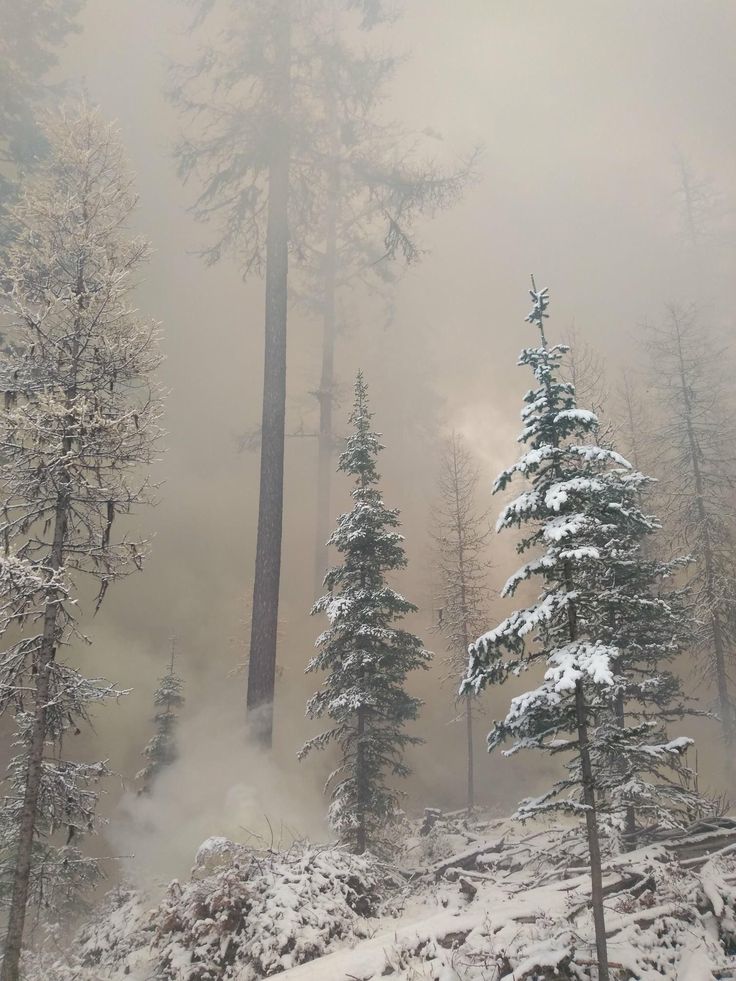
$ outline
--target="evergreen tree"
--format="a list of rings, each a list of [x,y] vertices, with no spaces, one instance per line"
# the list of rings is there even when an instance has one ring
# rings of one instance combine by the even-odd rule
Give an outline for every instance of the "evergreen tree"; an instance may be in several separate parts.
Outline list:
[[[439,474],[439,500],[435,508],[433,535],[436,547],[438,569],[441,577],[442,605],[438,626],[448,641],[450,676],[454,681],[467,664],[468,648],[471,640],[478,636],[487,620],[487,605],[489,592],[486,550],[490,533],[486,514],[479,511],[476,504],[479,480],[479,473],[461,437],[454,430],[444,445]],[[463,697],[466,732],[467,789],[466,800],[468,811],[472,810],[475,800],[473,727],[474,695],[468,691]]]
[[[147,763],[136,775],[142,782],[141,792],[150,793],[157,774],[164,768],[172,764],[178,758],[178,750],[176,742],[176,730],[178,723],[177,711],[184,705],[183,680],[174,671],[176,647],[176,639],[172,637],[170,659],[168,671],[159,681],[153,699],[156,710],[153,719],[155,731],[142,753]]]
[[[590,529],[590,541],[607,562],[589,573],[596,576],[599,610],[598,639],[611,650],[612,690],[600,694],[591,753],[601,798],[598,811],[605,813],[610,831],[616,836],[622,833],[625,848],[635,847],[638,833],[645,827],[684,828],[702,814],[705,804],[694,789],[695,779],[682,758],[693,741],[686,737],[668,738],[667,725],[694,713],[671,666],[686,648],[690,638],[691,612],[687,605],[686,592],[675,585],[675,579],[689,561],[681,559],[660,560],[650,539],[662,526],[642,509],[653,481],[636,471],[619,472],[614,469],[604,475],[614,514],[596,530]]]
[[[517,475],[529,481],[530,487],[503,509],[497,528],[527,528],[517,548],[521,554],[533,549],[539,552],[506,583],[503,595],[510,596],[531,577],[540,577],[543,587],[537,603],[510,616],[471,646],[469,669],[461,691],[476,691],[540,663],[547,666],[540,686],[513,699],[505,720],[496,723],[488,739],[491,749],[511,739],[510,755],[528,747],[568,756],[565,775],[539,796],[522,801],[517,813],[523,819],[556,810],[584,816],[590,857],[593,913],[600,978],[608,979],[599,828],[600,811],[611,806],[619,813],[633,802],[650,802],[660,794],[643,781],[654,770],[657,782],[669,763],[677,762],[691,740],[666,740],[661,727],[672,701],[674,681],[657,666],[661,643],[668,643],[661,655],[666,658],[678,652],[674,632],[677,614],[671,605],[652,596],[653,580],[670,570],[650,567],[640,557],[639,543],[656,525],[638,509],[637,499],[643,480],[619,454],[596,443],[597,419],[593,412],[578,408],[572,383],[560,380],[561,363],[567,351],[565,345],[549,346],[544,332],[549,294],[532,286],[533,309],[527,319],[538,328],[542,346],[522,350],[519,364],[531,367],[538,385],[526,395],[520,441],[528,446],[519,461],[499,476],[494,490],[502,492]],[[628,718],[622,708],[637,705]],[[650,713],[637,704],[648,703]]]
[[[98,607],[111,583],[142,566],[148,544],[121,531],[119,519],[150,498],[148,468],[157,454],[161,403],[153,375],[160,360],[157,325],[142,319],[131,305],[133,276],[149,249],[144,241],[126,239],[125,227],[136,202],[115,132],[84,105],[77,110],[55,116],[46,131],[50,152],[12,212],[18,230],[8,254],[1,300],[9,323],[8,346],[0,363],[0,388],[6,395],[0,418],[0,485],[4,490],[0,526],[0,634],[7,644],[0,658],[0,715],[15,717],[17,751],[8,771],[5,805],[12,829],[10,902],[1,981],[18,981],[27,906],[38,880],[37,843],[54,844],[57,832],[66,828],[67,843],[93,829],[98,780],[106,774],[105,763],[81,763],[68,758],[70,746],[96,704],[120,694],[112,685],[82,676],[62,655],[75,638],[83,638],[78,623],[81,582],[99,584]]]
[[[354,479],[353,510],[341,516],[330,542],[344,558],[342,564],[329,570],[324,581],[328,591],[315,605],[311,613],[326,613],[330,626],[317,640],[318,651],[306,670],[328,672],[327,678],[308,704],[309,718],[328,716],[332,723],[329,729],[307,742],[299,756],[336,742],[341,757],[327,784],[331,787],[330,821],[340,840],[359,855],[368,849],[379,852],[386,849],[385,827],[397,813],[400,794],[388,781],[388,777],[405,777],[410,772],[404,758],[404,748],[422,741],[404,732],[406,723],[416,718],[422,702],[404,690],[408,673],[427,666],[431,656],[416,636],[393,625],[416,608],[389,585],[386,574],[406,567],[398,510],[387,509],[378,488],[377,455],[382,448],[378,434],[372,431],[366,386],[360,373],[355,384],[355,399],[350,421],[353,429],[339,463],[339,469]]]

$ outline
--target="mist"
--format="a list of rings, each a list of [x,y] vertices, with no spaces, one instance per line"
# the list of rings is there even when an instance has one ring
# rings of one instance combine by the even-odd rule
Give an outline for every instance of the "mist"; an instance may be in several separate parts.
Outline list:
[[[429,534],[440,437],[454,429],[463,435],[482,472],[483,504],[495,520],[502,502],[490,497],[493,478],[518,455],[519,408],[529,380],[515,362],[527,338],[529,274],[551,291],[550,338],[559,341],[571,327],[602,355],[612,389],[624,367],[639,370],[641,324],[659,319],[666,301],[698,302],[703,317],[727,335],[734,330],[727,290],[733,280],[736,129],[734,115],[736,8],[726,0],[597,3],[482,0],[414,0],[378,42],[408,55],[400,67],[385,114],[428,136],[429,145],[443,164],[481,145],[476,175],[457,204],[417,227],[424,255],[401,275],[389,312],[357,291],[341,315],[336,358],[342,396],[335,411],[337,432],[346,432],[353,377],[363,369],[385,448],[379,464],[386,503],[400,509],[409,563],[396,586],[420,608],[409,624],[436,654],[433,668],[410,683],[426,704],[413,730],[425,743],[410,750],[407,812],[463,806],[463,735],[444,663],[444,640],[436,629],[438,586]],[[172,150],[182,123],[165,95],[169,64],[191,53],[190,10],[173,0],[89,0],[56,71],[118,123],[140,195],[135,227],[155,248],[135,301],[163,327],[166,449],[155,468],[158,506],[130,520],[153,538],[146,571],[117,585],[88,629],[94,645],[73,652],[81,667],[131,690],[115,707],[96,714],[94,737],[82,736],[84,750],[107,756],[119,778],[106,787],[102,851],[129,857],[128,875],[160,879],[185,874],[202,839],[217,834],[239,840],[328,836],[322,787],[331,767],[330,758],[296,761],[297,750],[318,728],[305,718],[305,704],[317,681],[304,673],[323,619],[310,617],[316,476],[316,441],[307,434],[287,438],[274,749],[268,757],[246,742],[245,687],[258,498],[258,452],[242,448],[243,435],[259,427],[263,357],[263,282],[243,282],[238,264],[228,257],[207,269],[197,254],[208,234],[190,213],[194,190],[178,181]],[[171,636],[178,638],[177,670],[186,682],[178,761],[162,775],[154,798],[137,796],[134,779],[151,726],[153,687],[165,670]],[[485,732],[506,710],[510,691],[491,690],[481,698],[477,730],[477,797],[497,814],[506,814],[534,787],[546,764],[531,759],[513,769],[502,755],[484,753]],[[315,432],[320,359],[320,324],[295,303],[289,313],[287,431]],[[717,189],[725,207],[695,259],[683,225],[678,154]],[[488,550],[495,594],[514,568],[513,541],[492,538]],[[721,769],[706,751],[719,737],[705,721],[696,723],[704,781],[718,784]],[[349,507],[349,486],[339,474],[333,484],[333,517]],[[494,618],[509,608],[495,596],[490,603]]]

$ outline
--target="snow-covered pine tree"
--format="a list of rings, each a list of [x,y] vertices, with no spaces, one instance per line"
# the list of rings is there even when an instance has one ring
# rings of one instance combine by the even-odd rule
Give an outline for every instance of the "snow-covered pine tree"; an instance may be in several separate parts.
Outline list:
[[[389,777],[405,777],[410,772],[404,758],[405,748],[422,740],[403,731],[406,724],[416,718],[422,702],[405,691],[408,672],[427,667],[431,656],[418,637],[393,625],[417,608],[392,589],[386,574],[406,567],[398,510],[386,508],[378,487],[377,456],[382,448],[379,434],[372,432],[366,385],[360,372],[356,380],[354,406],[349,420],[353,429],[339,463],[339,469],[354,479],[353,510],[341,516],[330,542],[343,557],[342,564],[329,570],[325,578],[326,593],[313,607],[312,614],[326,613],[330,626],[317,640],[318,653],[310,660],[307,671],[327,671],[327,676],[320,689],[308,703],[309,718],[329,717],[332,724],[327,730],[306,743],[299,755],[337,743],[341,759],[327,782],[331,792],[330,821],[340,840],[359,855],[368,850],[380,853],[387,848],[386,827],[396,813],[401,795],[389,782]]]
[[[532,486],[503,509],[497,528],[527,528],[517,551],[539,550],[505,585],[505,597],[535,575],[544,583],[537,603],[517,611],[471,645],[468,671],[461,690],[475,692],[540,663],[547,667],[540,686],[513,699],[507,716],[489,734],[489,749],[511,740],[508,756],[528,747],[568,755],[567,772],[540,796],[522,801],[517,813],[521,819],[557,810],[585,817],[591,867],[592,895],[599,977],[609,978],[602,889],[599,817],[603,796],[620,814],[633,796],[641,800],[641,775],[678,760],[690,740],[663,741],[659,719],[642,716],[643,707],[628,719],[618,708],[641,695],[656,704],[654,692],[670,707],[672,694],[670,675],[648,676],[662,636],[671,642],[664,655],[672,656],[678,648],[671,632],[677,617],[671,605],[651,598],[652,575],[667,574],[638,563],[638,542],[656,526],[637,508],[637,496],[643,480],[620,455],[596,443],[596,414],[577,407],[573,385],[559,379],[565,345],[549,346],[544,332],[549,293],[532,287],[533,310],[527,319],[540,331],[541,346],[522,350],[519,363],[532,368],[538,386],[526,394],[521,442],[528,445],[520,460],[497,479],[495,491],[503,491],[516,475],[528,480]],[[624,574],[630,561],[637,558],[636,574]],[[633,636],[626,635],[630,615],[637,628]],[[626,761],[612,768],[611,759]]]
[[[605,642],[619,652],[615,659],[616,687],[612,712],[602,711],[596,736],[595,766],[603,795],[598,810],[605,813],[608,833],[621,838],[623,848],[635,847],[640,830],[652,825],[680,829],[699,817],[709,805],[694,789],[697,780],[685,763],[684,753],[691,741],[684,739],[668,740],[667,724],[695,713],[683,692],[680,678],[672,672],[673,663],[691,641],[692,612],[685,591],[677,586],[688,560],[662,558],[661,523],[645,506],[653,504],[660,484],[640,471],[643,454],[642,437],[646,429],[629,376],[624,375],[619,396],[620,421],[607,427],[609,439],[615,431],[625,444],[634,470],[621,475],[620,499],[626,502],[615,522],[601,526],[602,544],[608,545],[610,560],[599,583],[601,601],[610,604],[610,615],[603,625]],[[610,482],[617,476],[614,472],[606,477]]]
[[[478,636],[488,618],[487,604],[489,595],[487,546],[491,529],[488,523],[488,515],[477,507],[479,473],[461,436],[453,431],[443,446],[438,483],[438,500],[434,509],[432,534],[437,551],[437,565],[441,580],[442,607],[438,621],[438,628],[446,637],[448,648],[448,663],[452,682],[466,667],[469,643]],[[467,808],[472,811],[475,801],[473,724],[474,696],[469,690],[462,698],[466,726]]]
[[[598,594],[598,640],[612,651],[610,663],[613,674],[612,701],[604,689],[591,704],[597,722],[591,740],[591,754],[597,787],[602,795],[597,804],[614,838],[623,835],[623,847],[635,847],[639,832],[646,827],[683,828],[701,815],[707,804],[695,790],[695,780],[683,757],[693,740],[686,737],[668,738],[668,725],[694,713],[672,668],[674,660],[684,652],[689,640],[690,615],[684,591],[676,587],[675,579],[687,562],[680,559],[660,560],[649,538],[661,527],[656,519],[641,510],[652,480],[637,472],[608,471],[605,475],[613,511],[609,521],[602,520],[597,532],[590,530],[590,541],[607,562],[591,572]]]
[[[120,693],[110,684],[82,676],[61,654],[80,634],[78,622],[83,583],[99,585],[98,608],[111,582],[141,567],[147,543],[118,532],[118,519],[149,498],[149,466],[157,455],[161,401],[153,376],[160,360],[156,325],[140,318],[130,303],[134,274],[149,250],[144,241],[127,239],[124,228],[136,201],[116,134],[93,110],[83,107],[53,116],[46,129],[50,152],[11,214],[18,229],[4,262],[2,299],[9,343],[0,363],[0,388],[6,395],[0,417],[0,481],[4,500],[0,516],[0,633],[7,646],[0,656],[0,714],[16,719],[16,753],[6,778],[5,815],[13,834],[8,848],[12,880],[1,981],[17,981],[28,902],[38,889],[42,868],[35,861],[65,833],[68,845],[93,828],[98,780],[106,774],[105,763],[78,763],[66,754],[95,705]]]
[[[176,638],[172,636],[169,666],[167,672],[158,682],[153,698],[155,713],[152,720],[155,727],[155,731],[142,753],[147,762],[137,775],[137,779],[142,781],[141,793],[150,793],[155,779],[160,771],[174,762],[178,756],[178,749],[176,741],[176,730],[178,723],[178,711],[184,703],[183,688],[183,680],[174,670],[176,651]]]

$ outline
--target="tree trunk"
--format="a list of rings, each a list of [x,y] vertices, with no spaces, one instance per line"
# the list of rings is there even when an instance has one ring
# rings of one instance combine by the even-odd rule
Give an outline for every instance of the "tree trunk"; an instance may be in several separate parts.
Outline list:
[[[276,94],[278,108],[274,122],[273,156],[269,168],[269,188],[266,254],[265,321],[265,342],[258,526],[253,596],[247,700],[250,733],[260,745],[270,748],[272,742],[282,535],[285,425],[288,256],[288,211],[290,156],[289,135],[290,71],[290,23],[289,0],[282,0],[277,17]]]
[[[42,633],[35,673],[34,716],[28,749],[25,789],[18,833],[18,841],[0,981],[18,981],[27,909],[30,891],[35,834],[47,731],[47,711],[50,694],[50,672],[56,656],[59,608],[64,596],[57,590],[51,588],[45,602]],[[71,480],[68,470],[62,469],[56,501],[51,549],[48,560],[49,575],[53,576],[63,567],[71,493]],[[75,423],[72,407],[77,394],[77,379],[81,311],[85,307],[84,261],[79,264],[75,293],[77,298],[78,313],[71,343],[71,382],[66,391],[69,430],[74,431]],[[65,458],[71,452],[73,444],[72,436],[64,435],[62,445]],[[88,219],[86,202],[88,189],[86,180],[81,189],[85,225]]]
[[[357,830],[356,835],[356,854],[363,854],[367,848],[367,832],[366,825],[367,795],[364,752],[365,718],[365,708],[358,708],[357,719],[356,773],[355,773],[357,798],[356,803]]]
[[[725,659],[725,649],[722,626],[720,617],[717,610],[713,612],[711,621],[717,686],[719,699],[719,708],[724,737],[727,747],[732,750],[734,743],[734,730],[732,706],[728,689],[728,682]],[[706,582],[710,584],[710,588],[707,587],[707,595],[710,601],[714,601],[714,592],[713,581],[706,571]],[[732,769],[733,764],[728,755],[728,766]],[[706,568],[710,563],[712,567],[712,558],[709,563],[706,557]]]
[[[584,803],[586,807],[586,828],[591,869],[591,904],[593,913],[598,971],[598,981],[609,981],[608,958],[603,897],[601,859],[596,807],[595,783],[590,754],[587,718],[587,709],[582,682],[578,680],[575,686],[575,709]],[[569,638],[572,643],[578,640],[577,610],[574,602],[570,600],[567,605]],[[564,568],[564,577],[567,594],[571,594],[575,591],[570,563],[566,562]],[[541,319],[539,326],[543,348],[548,348]],[[545,384],[551,401],[550,379],[547,375]]]
[[[474,787],[474,757],[473,734],[472,701],[472,696],[468,693],[465,697],[466,705],[466,734],[467,756],[467,807],[468,813],[472,812],[475,800]]]
[[[636,846],[636,824],[635,811],[634,806],[630,804],[625,806],[624,817],[624,827],[626,838],[624,846],[624,851],[632,851]],[[625,726],[625,708],[623,696],[620,692],[616,698],[614,706],[616,723],[622,730]]]
[[[330,164],[324,270],[322,367],[318,396],[320,413],[319,423],[318,448],[317,512],[316,529],[314,581],[315,596],[320,596],[324,578],[328,565],[328,549],[326,544],[331,524],[331,495],[333,444],[334,370],[334,357],[336,326],[337,225],[340,187],[340,174],[337,144],[332,146],[333,158]]]
[[[590,753],[586,702],[582,682],[578,680],[575,686],[575,708],[582,783],[588,845],[591,869],[591,904],[593,913],[598,970],[598,981],[609,981],[607,945],[603,899],[601,858],[597,819],[595,785]],[[570,601],[567,606],[570,642],[576,642],[578,637],[577,611],[574,602]],[[565,579],[567,592],[572,594],[574,587],[569,563],[565,564]]]
[[[1,981],[19,981],[19,969],[29,895],[37,814],[47,728],[47,708],[49,700],[50,670],[56,654],[57,620],[60,596],[50,595],[45,605],[42,636],[38,657],[34,698],[34,715],[28,752],[25,790],[21,814],[3,961],[0,976]],[[57,501],[52,549],[49,562],[52,573],[61,568],[66,531],[68,504],[68,494],[61,492]]]
[[[583,792],[583,800],[586,806],[586,826],[591,867],[591,881],[592,891],[591,900],[594,922],[599,981],[609,981],[607,945],[603,899],[602,869],[595,800],[595,788],[588,740],[587,711],[582,683],[578,681],[575,688],[575,703]]]

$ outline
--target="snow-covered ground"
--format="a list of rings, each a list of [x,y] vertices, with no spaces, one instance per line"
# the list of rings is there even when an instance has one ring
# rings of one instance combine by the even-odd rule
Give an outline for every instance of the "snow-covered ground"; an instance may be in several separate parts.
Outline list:
[[[523,978],[595,978],[592,920],[588,908],[589,878],[584,864],[585,844],[575,828],[523,827],[503,820],[470,820],[438,818],[432,827],[407,829],[405,854],[394,868],[331,848],[295,847],[284,853],[258,851],[213,838],[200,849],[190,882],[172,884],[163,899],[150,907],[131,891],[117,891],[93,922],[80,929],[71,952],[58,957],[49,943],[30,977],[67,981],[249,981],[275,975],[287,981],[367,981],[389,976],[398,981],[516,981]],[[736,823],[722,819],[693,828],[688,835],[655,841],[637,851],[607,859],[604,880],[611,972],[616,979],[695,981],[736,977],[736,960],[731,953],[736,942]]]

